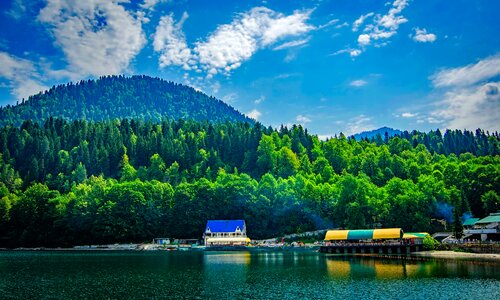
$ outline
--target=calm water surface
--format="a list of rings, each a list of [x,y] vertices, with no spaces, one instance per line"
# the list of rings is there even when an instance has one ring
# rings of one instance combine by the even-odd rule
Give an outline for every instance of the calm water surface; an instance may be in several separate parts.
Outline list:
[[[500,270],[498,264],[473,262],[428,261],[410,261],[336,257],[317,253],[272,252],[264,253],[230,252],[0,252],[0,299],[193,299],[389,299],[500,299]]]

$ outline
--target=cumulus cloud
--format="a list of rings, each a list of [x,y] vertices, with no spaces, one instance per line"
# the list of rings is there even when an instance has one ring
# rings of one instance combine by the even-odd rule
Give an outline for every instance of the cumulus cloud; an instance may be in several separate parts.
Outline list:
[[[361,54],[361,50],[357,49],[353,49],[349,51],[350,56],[353,57],[359,56]]]
[[[248,117],[255,120],[258,120],[261,115],[261,112],[256,109],[254,109],[247,113],[247,115]]]
[[[47,0],[47,4],[40,12],[38,19],[41,23],[45,24],[54,37],[56,45],[60,46],[65,55],[68,65],[68,70],[75,79],[87,76],[94,76],[123,73],[128,67],[131,62],[143,47],[146,41],[142,28],[142,23],[131,15],[120,3],[125,1],[112,1],[102,0],[88,1],[66,0]]]
[[[427,33],[427,31],[426,29],[422,29],[416,28],[415,30],[415,34],[413,35],[412,39],[417,42],[426,43],[430,42],[431,43],[433,42],[437,39],[436,35],[431,33]]]
[[[366,85],[368,83],[364,80],[353,80],[355,81],[351,81],[349,85],[355,87],[361,87]]]
[[[500,55],[495,55],[486,58],[476,63],[461,67],[441,70],[431,77],[433,84],[442,93],[441,100],[435,104],[437,108],[429,115],[431,119],[441,121],[447,128],[462,129],[474,129],[479,128],[496,131],[500,130],[500,124],[497,119],[500,114],[500,83],[497,78],[500,74]]]
[[[302,35],[316,28],[307,23],[312,11],[296,11],[292,14],[287,16],[264,7],[256,7],[235,17],[231,23],[220,25],[204,40],[196,42],[189,55],[184,36],[180,31],[180,26],[172,25],[174,19],[165,19],[164,27],[172,28],[170,35],[175,37],[171,41],[175,45],[169,46],[170,41],[164,38],[163,48],[172,47],[174,55],[180,53],[186,54],[179,64],[186,68],[186,60],[190,68],[204,71],[208,74],[208,78],[220,73],[227,75],[233,70],[240,67],[242,63],[250,59],[256,51],[270,46],[281,40]],[[174,65],[172,60],[165,56],[164,60]],[[166,54],[163,50],[154,50]],[[292,41],[287,47],[293,46]],[[281,44],[283,50],[285,44]],[[183,51],[178,51],[180,47]]]
[[[161,17],[160,21],[157,27],[154,35],[153,46],[155,51],[161,53],[159,59],[160,67],[165,67],[171,65],[177,65],[182,67],[187,70],[191,68],[189,64],[192,57],[192,53],[187,44],[186,39],[182,30],[182,26],[185,20],[189,17],[185,11],[180,21],[176,24],[173,18],[173,14]]]
[[[358,41],[359,45],[364,46],[365,46],[370,44],[370,35],[366,34],[362,34],[358,36]]]
[[[374,46],[378,47],[385,46],[387,42],[385,41],[396,34],[400,25],[408,21],[405,17],[401,15],[402,12],[408,5],[409,0],[396,0],[389,6],[391,7],[387,13],[383,15],[379,14],[370,13],[360,16],[353,24],[353,31],[357,32],[360,27],[368,18],[372,18],[371,22],[367,23],[363,29],[363,33],[359,35],[357,41],[359,46],[363,49],[367,46],[376,42]],[[362,50],[358,50],[357,55],[350,55],[354,57],[361,54]]]
[[[16,57],[4,52],[0,52],[0,77],[7,79],[10,83],[9,86],[12,94],[18,99],[27,98],[31,95],[35,94],[46,89],[42,82],[36,66],[30,61]]]
[[[165,3],[170,1],[168,0],[143,0],[145,1],[141,4],[140,5],[141,8],[148,10],[153,10],[157,4],[161,3]]]
[[[311,122],[311,119],[309,117],[302,115],[297,115],[296,120],[298,122],[301,124],[305,124]]]

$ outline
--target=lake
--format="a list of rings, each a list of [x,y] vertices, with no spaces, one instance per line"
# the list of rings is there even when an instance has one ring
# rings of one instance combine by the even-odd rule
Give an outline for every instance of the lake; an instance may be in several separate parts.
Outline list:
[[[0,251],[0,299],[80,299],[84,298],[101,299],[163,299],[167,298],[180,299],[392,299],[500,299],[500,266],[495,263],[433,260],[419,261],[334,256],[311,252],[128,252],[97,251],[93,252],[53,251],[42,252]]]

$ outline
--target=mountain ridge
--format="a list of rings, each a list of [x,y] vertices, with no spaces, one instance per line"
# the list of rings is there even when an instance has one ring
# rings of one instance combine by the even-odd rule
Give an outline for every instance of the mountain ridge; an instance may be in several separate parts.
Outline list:
[[[382,138],[386,137],[385,136],[386,131],[388,135],[387,136],[392,137],[396,135],[401,135],[403,131],[396,129],[391,128],[391,127],[384,126],[382,127],[377,129],[366,131],[361,132],[353,135],[354,138],[359,141],[360,140],[366,138],[370,139],[377,136],[379,133]]]
[[[66,84],[58,85],[32,96],[16,105],[9,105],[0,108],[0,126],[11,124],[18,126],[25,120],[30,120],[42,122],[51,117],[57,117],[69,120],[83,119],[84,120],[99,121],[112,119],[139,118],[155,121],[160,121],[164,119],[190,119],[198,121],[220,122],[237,121],[252,123],[256,122],[229,105],[220,100],[196,90],[191,87],[156,77],[150,77],[145,75],[125,76],[112,76],[104,76],[97,79],[82,80],[76,83],[71,82]]]

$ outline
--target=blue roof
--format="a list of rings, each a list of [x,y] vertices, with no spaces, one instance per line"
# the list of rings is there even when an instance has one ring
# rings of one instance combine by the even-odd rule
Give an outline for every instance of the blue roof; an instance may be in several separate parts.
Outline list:
[[[207,231],[209,228],[211,232],[235,232],[237,227],[242,231],[243,231],[245,222],[244,220],[208,220],[207,223],[205,231]]]

